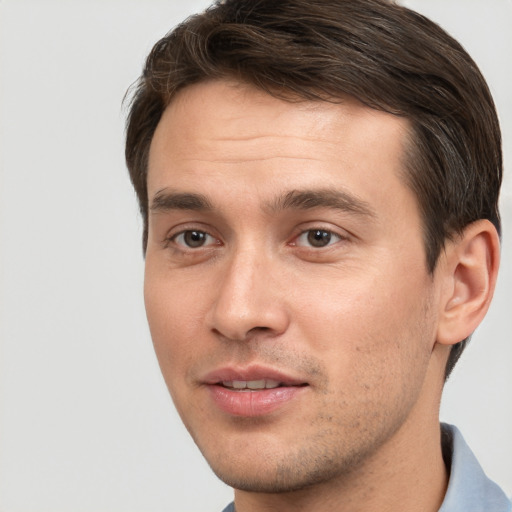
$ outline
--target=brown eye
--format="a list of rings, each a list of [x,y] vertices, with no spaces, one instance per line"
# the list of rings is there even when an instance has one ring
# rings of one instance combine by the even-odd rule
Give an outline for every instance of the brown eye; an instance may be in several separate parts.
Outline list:
[[[188,230],[178,234],[174,238],[174,242],[185,247],[194,249],[195,248],[199,248],[210,244],[214,242],[214,240],[212,236],[205,232],[196,230]]]
[[[309,244],[313,247],[324,247],[330,244],[332,237],[332,233],[328,231],[322,230],[309,230],[307,233],[307,240]]]
[[[303,231],[296,239],[294,245],[301,247],[319,249],[331,246],[343,240],[346,238],[332,231],[325,229],[320,229],[316,228]]]

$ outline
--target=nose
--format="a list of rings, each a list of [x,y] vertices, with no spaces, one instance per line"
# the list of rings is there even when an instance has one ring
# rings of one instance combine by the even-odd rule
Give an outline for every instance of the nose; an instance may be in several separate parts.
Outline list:
[[[223,262],[223,271],[219,273],[218,286],[209,316],[210,328],[218,335],[231,340],[246,341],[257,335],[263,334],[267,337],[275,337],[286,331],[289,323],[289,318],[280,283],[278,266],[272,258],[264,255],[257,251],[246,251],[236,254],[227,261]]]

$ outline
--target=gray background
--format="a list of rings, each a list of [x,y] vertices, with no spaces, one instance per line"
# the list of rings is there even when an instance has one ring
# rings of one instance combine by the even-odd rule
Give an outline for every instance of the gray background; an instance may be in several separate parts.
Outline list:
[[[143,264],[140,245],[141,223],[123,162],[123,96],[127,87],[139,74],[142,62],[153,43],[186,15],[207,6],[207,1],[143,0],[3,0],[0,9],[0,512],[220,511],[231,498],[231,490],[217,481],[188,437],[174,411],[158,369],[146,325],[142,297]],[[512,175],[506,177],[502,200],[504,223],[503,267],[494,304],[446,389],[441,418],[458,425],[490,475],[512,494],[512,264]],[[508,0],[412,0],[404,2],[437,20],[464,44],[488,78],[501,114],[507,168],[512,161],[512,58],[512,2]]]

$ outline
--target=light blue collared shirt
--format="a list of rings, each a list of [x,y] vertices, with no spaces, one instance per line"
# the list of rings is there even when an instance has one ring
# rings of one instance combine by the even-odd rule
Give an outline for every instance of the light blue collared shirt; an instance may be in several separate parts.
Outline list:
[[[443,424],[443,438],[445,452],[451,453],[451,468],[448,488],[442,505],[439,512],[512,512],[512,503],[498,486],[486,476],[476,458],[464,440],[459,430],[454,426]]]
[[[451,467],[448,488],[444,500],[439,512],[512,512],[512,503],[500,488],[486,476],[476,458],[464,440],[458,429],[452,425],[442,424],[443,434],[443,452],[448,459],[451,455]],[[222,512],[236,512],[233,502]]]

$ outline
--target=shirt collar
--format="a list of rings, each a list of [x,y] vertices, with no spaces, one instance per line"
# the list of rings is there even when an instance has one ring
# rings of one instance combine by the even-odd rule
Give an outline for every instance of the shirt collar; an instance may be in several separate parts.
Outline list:
[[[451,465],[449,483],[445,498],[439,512],[511,512],[512,504],[500,488],[486,476],[476,458],[464,440],[459,430],[453,426],[442,423],[442,431],[443,453],[451,457]]]

